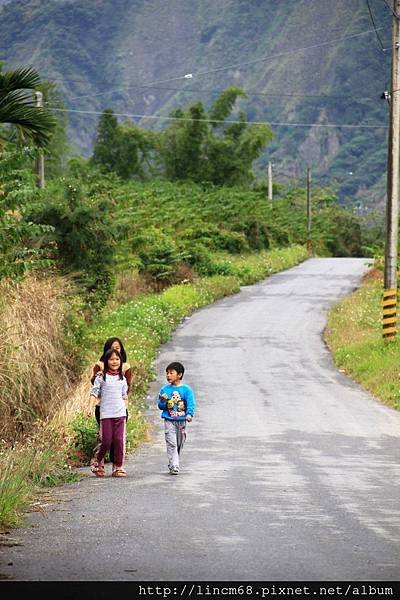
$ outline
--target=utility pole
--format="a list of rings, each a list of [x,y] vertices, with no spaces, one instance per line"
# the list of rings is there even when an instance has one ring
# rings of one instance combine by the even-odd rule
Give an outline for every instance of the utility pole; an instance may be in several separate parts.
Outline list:
[[[307,204],[306,202],[307,210],[307,248],[311,251],[311,224],[312,220],[311,213],[311,169],[309,166],[307,169]]]
[[[37,186],[40,188],[45,188],[44,167],[44,156],[43,152],[40,148],[38,151],[39,153],[36,160]],[[43,107],[43,95],[41,91],[36,91],[35,94],[36,107],[41,108]]]
[[[396,335],[397,278],[398,228],[399,179],[400,159],[400,41],[400,0],[393,0],[392,39],[392,53],[390,99],[390,115],[388,145],[387,183],[386,232],[383,303],[383,339],[390,341],[394,340]]]
[[[272,164],[270,160],[268,163],[268,198],[272,203],[273,196],[272,177]]]

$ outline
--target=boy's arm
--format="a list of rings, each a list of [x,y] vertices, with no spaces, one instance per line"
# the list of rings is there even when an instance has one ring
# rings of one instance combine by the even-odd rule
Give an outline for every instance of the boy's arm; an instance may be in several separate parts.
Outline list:
[[[164,392],[163,391],[164,388],[162,388],[159,393],[158,396],[157,401],[158,399],[158,408],[161,410],[166,410],[167,407],[166,402],[168,399],[168,395]]]
[[[196,403],[194,394],[192,389],[188,386],[187,385],[186,404],[186,419],[189,423],[192,420],[195,414]]]

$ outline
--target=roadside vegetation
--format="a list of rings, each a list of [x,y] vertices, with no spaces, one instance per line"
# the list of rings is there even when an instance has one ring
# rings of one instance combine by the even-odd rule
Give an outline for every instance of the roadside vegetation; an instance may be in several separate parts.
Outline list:
[[[330,312],[325,333],[325,338],[332,352],[334,360],[339,369],[343,371],[369,391],[378,399],[388,406],[400,411],[400,345],[398,337],[389,342],[384,340],[382,336],[382,314],[383,274],[378,261],[375,266],[364,278],[362,287],[352,294],[339,302],[335,306]]]
[[[97,432],[96,419],[86,416],[92,364],[99,358],[106,337],[117,336],[123,340],[133,372],[126,447],[132,452],[151,434],[144,413],[146,392],[154,376],[153,363],[158,347],[169,339],[179,323],[193,311],[312,256],[368,256],[379,247],[379,235],[352,212],[339,205],[332,189],[313,189],[313,235],[307,235],[306,194],[303,188],[276,185],[274,202],[267,201],[265,183],[256,180],[251,165],[274,135],[268,127],[249,128],[243,113],[235,126],[225,123],[242,91],[231,87],[208,108],[199,103],[175,112],[184,118],[156,135],[129,123],[118,123],[111,110],[105,111],[99,121],[98,135],[91,159],[68,156],[64,124],[45,112],[39,134],[16,129],[12,111],[0,113],[0,322],[2,331],[0,361],[0,530],[20,524],[26,508],[38,502],[47,488],[79,478],[77,467],[89,465]],[[39,143],[51,156],[51,169],[44,189],[37,188],[34,173]],[[14,78],[9,74],[0,78],[0,99],[7,106],[8,82]],[[43,95],[63,104],[51,82],[42,82]],[[23,99],[18,114],[33,107]]]

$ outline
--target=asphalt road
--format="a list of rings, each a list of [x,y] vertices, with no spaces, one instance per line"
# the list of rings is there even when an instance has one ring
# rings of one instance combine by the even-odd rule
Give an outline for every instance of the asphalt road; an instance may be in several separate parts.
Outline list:
[[[367,267],[364,259],[312,259],[201,310],[180,325],[172,341],[162,347],[156,363],[158,375],[149,392],[149,419],[154,423],[153,439],[127,460],[127,479],[97,479],[90,475],[78,483],[56,489],[52,502],[42,511],[29,514],[29,526],[11,533],[21,545],[2,549],[0,575],[19,581],[238,581],[400,580],[400,413],[385,407],[336,369],[322,338],[328,306],[357,287]],[[195,389],[198,407],[195,419],[188,426],[188,439],[182,455],[182,471],[176,478],[168,474],[162,424],[154,397],[164,381],[164,366],[172,360],[181,360],[187,369],[184,380]]]

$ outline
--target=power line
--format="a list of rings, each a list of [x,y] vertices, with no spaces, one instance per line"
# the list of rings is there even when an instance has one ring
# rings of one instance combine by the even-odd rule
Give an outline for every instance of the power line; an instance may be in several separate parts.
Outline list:
[[[254,64],[271,60],[292,54],[296,54],[300,52],[322,47],[331,44],[356,38],[366,34],[375,33],[375,29],[369,30],[323,42],[275,54],[262,58],[226,66],[219,67],[205,71],[200,71],[196,73],[188,73],[184,75],[162,80],[151,82],[144,85],[150,86],[173,81],[192,79],[194,77],[198,77],[232,69],[239,69],[242,67]],[[86,94],[70,98],[70,100],[74,100],[86,97],[95,97],[121,91],[132,88],[137,86],[133,85],[131,86],[125,86],[106,91],[93,94]],[[384,29],[381,27],[377,29]]]
[[[390,6],[388,2],[386,1],[388,0],[384,0],[385,3],[388,7],[392,13],[394,17],[398,18],[398,16],[395,11],[394,11],[392,6]]]
[[[156,115],[131,114],[123,113],[114,113],[113,111],[112,116],[133,118],[154,119],[176,121],[205,122],[211,123],[232,124],[261,125],[267,125],[296,127],[345,128],[353,129],[354,128],[388,129],[387,125],[369,124],[346,124],[314,123],[302,123],[280,122],[254,121],[225,120],[209,119],[195,119],[183,117],[176,117]],[[72,113],[96,115],[101,115],[104,113],[100,111],[93,111],[73,109],[63,109],[50,107],[52,111]]]
[[[348,95],[330,94],[307,94],[294,92],[294,93],[277,92],[273,93],[267,92],[258,92],[244,89],[246,96],[279,97],[294,97],[317,98],[334,98],[339,99],[348,98]],[[142,88],[158,90],[175,91],[186,93],[209,93],[220,94],[226,90],[220,89],[221,90],[210,89],[190,89],[166,87],[150,86],[137,86],[138,88]],[[379,95],[375,97],[363,96],[362,100],[376,100]]]
[[[384,46],[379,35],[377,30],[372,12],[370,5],[369,0],[366,0],[366,2],[370,17],[372,24],[374,28],[375,33],[381,47],[382,51],[386,51],[387,50]]]
[[[341,99],[348,98],[348,95],[334,94],[307,94],[299,92],[292,92],[288,93],[279,91],[274,93],[266,92],[260,92],[250,89],[248,90],[244,89],[246,96],[277,97],[293,97],[316,98],[333,98]],[[202,89],[166,87],[160,87],[156,85],[149,84],[141,85],[140,84],[129,86],[129,88],[154,90],[175,91],[185,93],[205,93],[220,94],[226,90],[222,89]],[[89,83],[88,80],[74,80],[52,79],[55,81]],[[376,96],[363,96],[361,100],[371,100],[375,101],[379,94]],[[77,99],[75,97],[69,100]]]

